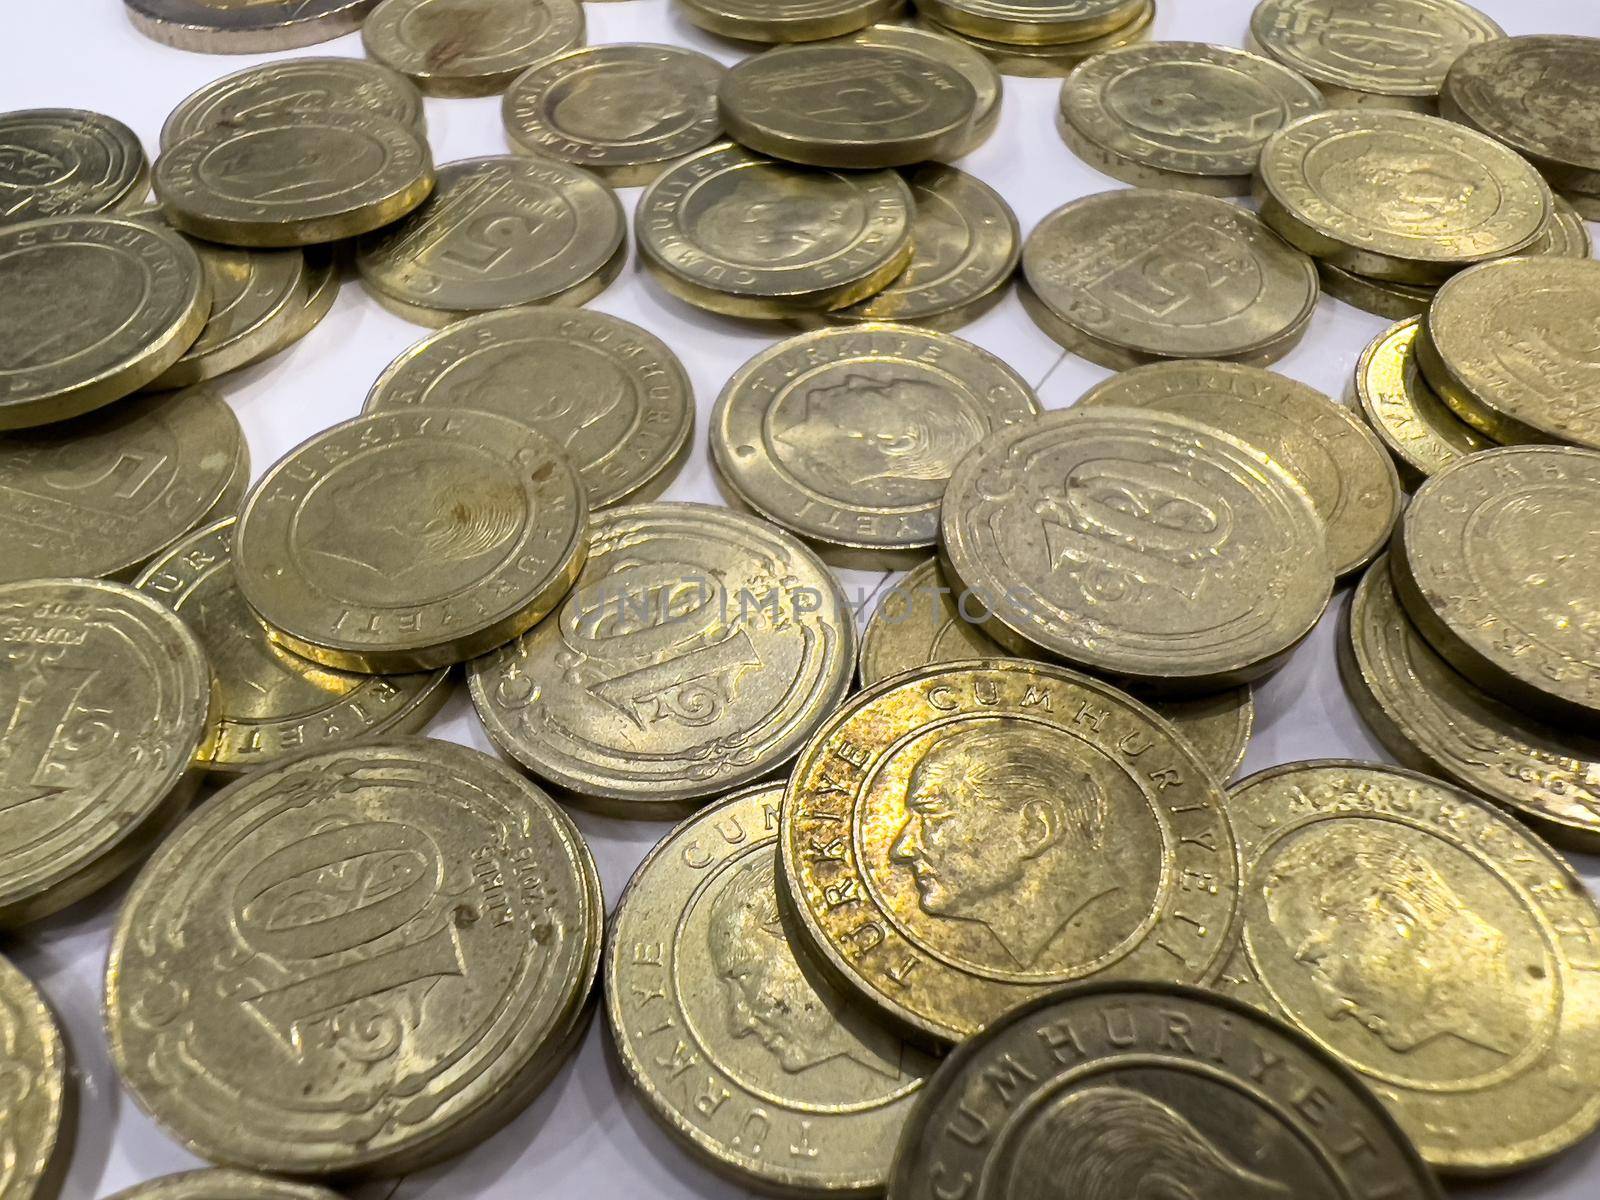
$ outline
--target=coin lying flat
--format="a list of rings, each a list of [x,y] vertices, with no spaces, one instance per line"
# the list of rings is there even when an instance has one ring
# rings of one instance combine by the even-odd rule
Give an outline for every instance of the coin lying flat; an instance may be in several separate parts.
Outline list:
[[[639,186],[649,183],[674,160],[705,148],[723,136],[716,104],[716,90],[727,70],[708,55],[671,45],[612,44],[576,49],[528,70],[511,83],[503,104],[503,120],[515,150],[584,167],[614,186]]]
[[[158,1178],[118,1193],[109,1200],[339,1200],[338,1196],[324,1188],[231,1169],[210,1169],[190,1172]]]
[[[899,51],[934,59],[959,71],[974,89],[975,105],[968,134],[954,147],[953,154],[959,156],[972,152],[984,143],[998,126],[1003,106],[1004,95],[1003,82],[997,69],[982,53],[951,38],[919,26],[883,23],[870,26],[847,36],[846,40],[855,44]]]
[[[54,1195],[70,1154],[70,1134],[63,1135],[71,1105],[66,1047],[51,1008],[31,982],[5,959],[0,957],[0,1089],[6,1103],[0,1107],[0,1148],[5,1151],[4,1170],[0,1172],[0,1196],[10,1200],[45,1200]]]
[[[980,1196],[1023,1200],[1050,1195],[1120,1198],[1149,1194],[1255,1200],[1380,1196],[1401,1200],[1443,1200],[1439,1185],[1402,1131],[1365,1086],[1315,1041],[1216,993],[1183,988],[1113,984],[1073,989],[1030,1006],[951,1055],[929,1084],[898,1150],[888,1196],[900,1200],[935,1194],[949,1180],[985,1180]],[[1305,1117],[1307,1102],[1315,1103],[1315,1120]]]
[[[1189,744],[1150,710],[1101,681],[1042,663],[1000,660],[941,665],[893,677],[849,700],[810,741],[790,777],[781,810],[782,882],[811,952],[877,1013],[931,1042],[959,1042],[1029,1000],[1070,983],[1122,979],[1205,981],[1222,965],[1235,905],[1237,853],[1221,789]],[[1216,887],[1187,889],[1178,881],[1203,877]]]
[[[1331,597],[1332,579],[1321,520],[1301,485],[1246,443],[1185,418],[1147,410],[1100,407],[1055,412],[990,437],[956,468],[943,504],[941,558],[951,581],[970,591],[986,632],[1019,654],[1051,657],[1169,694],[1214,691],[1261,677],[1312,629]]]
[[[651,504],[609,509],[593,516],[589,559],[574,589],[553,615],[525,636],[470,665],[469,682],[474,705],[495,744],[529,770],[580,802],[633,815],[660,816],[774,773],[788,762],[849,690],[856,654],[854,625],[839,586],[819,560],[788,534],[728,510],[693,504]]]
[[[919,6],[919,22],[926,28],[983,54],[1004,75],[1027,77],[1064,78],[1081,63],[1097,54],[1129,45],[1145,37],[1151,29],[1157,10],[1156,0],[1141,0],[1127,23],[1096,37],[1064,43],[1027,44],[993,40],[970,34],[936,21],[927,16],[925,6]]]
[[[377,0],[123,0],[129,17],[136,29],[157,41],[180,49],[210,53],[254,53],[299,48],[330,40],[357,29]]]
[[[1190,42],[1162,42],[1111,51],[1088,60],[1074,70],[1062,90],[1058,128],[1076,155],[1110,176],[1139,186],[1172,187],[1220,196],[1247,195],[1264,143],[1278,129],[1325,106],[1321,95],[1309,81],[1271,59],[1229,47]]]
[[[234,540],[235,575],[240,590],[279,645],[322,664],[371,673],[432,670],[482,654],[522,633],[552,609],[571,586],[587,554],[587,499],[576,469],[553,441],[510,417],[465,410],[418,408],[357,418],[317,434],[280,460],[257,484],[246,501]]]
[[[917,8],[935,22],[974,37],[1026,45],[1040,45],[1081,42],[1113,32],[1133,20],[1144,0],[918,0]]]
[[[43,109],[0,113],[0,226],[34,219],[125,210],[143,203],[149,188],[149,163],[135,133],[119,121],[95,112],[72,109]]]
[[[872,1020],[870,1014],[839,993],[792,944],[780,910],[777,841],[782,785],[765,785],[734,794],[679,825],[640,865],[618,905],[606,958],[605,983],[611,1034],[627,1074],[652,1113],[708,1165],[742,1183],[817,1195],[881,1192],[900,1131],[934,1059]],[[723,1099],[713,1107],[697,1105],[675,1072],[686,1030],[706,1086]],[[763,1153],[763,1146],[805,1146],[803,1153]]]
[[[580,45],[584,34],[584,20],[580,0],[382,0],[362,25],[362,41],[368,55],[404,74],[430,95],[462,97],[485,96],[501,92],[526,69]]]
[[[894,172],[823,172],[786,166],[732,145],[719,145],[688,158],[658,177],[639,200],[635,226],[642,260],[666,290],[695,306],[730,315],[761,318],[783,317],[797,311],[822,312],[846,307],[881,291],[904,270],[911,258],[912,195],[906,183]]]
[[[191,766],[212,738],[212,680],[201,646],[180,620],[155,602],[119,584],[69,579],[37,579],[0,585],[0,640],[8,649],[0,668],[0,907],[0,927],[13,928],[57,911],[103,887],[142,857],[179,818],[200,781]]]
[[[600,895],[593,862],[577,829],[538,788],[489,756],[439,740],[401,739],[311,754],[252,774],[212,797],[168,840],[137,879],[119,916],[106,972],[106,1027],[117,1072],[138,1103],[187,1146],[215,1162],[289,1174],[383,1174],[409,1170],[459,1152],[501,1126],[530,1099],[529,1081],[548,1072],[544,1059],[561,1044],[595,977],[600,951]]]
[[[716,34],[758,42],[807,42],[843,35],[896,15],[904,5],[902,0],[726,0],[679,0],[681,13],[693,24]]]
[[[294,345],[312,332],[328,315],[337,299],[341,286],[340,254],[334,247],[314,246],[304,250],[307,262],[307,291],[304,303],[278,331],[279,336],[253,362],[259,362],[272,357]]]
[[[1475,1174],[1526,1167],[1579,1141],[1600,1123],[1600,914],[1581,880],[1555,852],[1494,806],[1439,780],[1395,768],[1352,762],[1309,762],[1277,767],[1238,784],[1229,795],[1245,863],[1238,948],[1225,976],[1236,995],[1295,1026],[1365,1079],[1432,1166],[1442,1171]]]
[[[937,542],[941,499],[950,474],[971,449],[995,430],[1032,420],[1041,410],[1032,388],[996,356],[950,335],[883,323],[803,334],[764,350],[733,375],[721,394],[711,420],[710,446],[719,477],[738,504],[805,539],[830,561],[869,568],[911,565],[926,557]]]
[[[562,446],[579,472],[592,509],[655,497],[671,483],[687,452],[694,423],[694,396],[691,384],[677,356],[653,334],[620,318],[592,311],[521,309],[467,319],[414,345],[388,366],[369,392],[363,411],[370,413],[422,407],[434,410],[460,408],[491,412],[517,420]]]

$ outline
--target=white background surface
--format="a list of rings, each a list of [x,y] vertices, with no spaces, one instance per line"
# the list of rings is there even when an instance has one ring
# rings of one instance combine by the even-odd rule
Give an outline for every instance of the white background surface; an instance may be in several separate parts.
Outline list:
[[[530,1109],[482,1147],[444,1167],[369,1189],[372,1197],[541,1200],[545,1197],[722,1198],[747,1194],[704,1171],[661,1132],[632,1097],[609,1053],[602,1018],[577,1057]],[[140,36],[125,19],[120,0],[0,0],[0,110],[66,106],[101,110],[128,123],[153,153],[164,117],[184,96],[214,78],[268,57],[363,53],[357,35],[282,56],[208,56],[168,49]],[[124,884],[0,945],[46,992],[64,1020],[79,1074],[80,1116],[75,1156],[64,1194],[69,1200],[90,1200],[148,1178],[200,1165],[149,1121],[120,1090],[105,1049],[99,1013],[105,945]],[[220,386],[244,423],[257,474],[312,432],[357,414],[370,383],[393,357],[426,332],[386,314],[348,279],[332,315],[304,343],[269,363],[225,379]],[[1386,757],[1361,724],[1339,684],[1332,647],[1342,594],[1317,632],[1258,694],[1258,729],[1246,770],[1309,757]],[[634,267],[591,305],[654,330],[683,358],[696,387],[700,417],[693,457],[665,499],[717,501],[704,443],[704,425],[719,389],[740,364],[787,332],[703,315],[670,298]],[[1025,233],[1050,211],[1075,197],[1119,186],[1073,158],[1053,129],[1057,81],[1007,78],[1003,124],[990,142],[960,164],[998,189],[1013,204]],[[1063,353],[1032,325],[1013,296],[960,334],[1001,356],[1038,387],[1047,408],[1067,407],[1107,372]],[[1341,396],[1363,346],[1387,323],[1325,298],[1304,343],[1277,369]],[[672,11],[668,0],[585,4],[590,42],[655,41],[694,46],[731,64],[743,50],[703,35]],[[430,141],[436,161],[507,152],[498,99],[426,101]],[[1486,1199],[1593,1200],[1600,1196],[1600,1137],[1547,1167],[1468,1192]],[[1153,37],[1242,44],[1253,0],[1163,0]],[[669,827],[578,815],[604,878],[608,902],[614,904],[635,864]],[[1600,35],[1597,0],[1477,0],[1513,34],[1555,32]],[[489,750],[462,688],[429,732]],[[850,573],[845,587],[868,595],[885,577]],[[1576,863],[1600,889],[1600,858]],[[621,197],[631,212],[639,191],[630,188]]]

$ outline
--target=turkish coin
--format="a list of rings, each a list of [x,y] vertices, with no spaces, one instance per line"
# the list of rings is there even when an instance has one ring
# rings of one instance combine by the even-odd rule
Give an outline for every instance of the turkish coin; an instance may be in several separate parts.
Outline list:
[[[181,49],[206,53],[255,53],[299,48],[330,40],[356,30],[378,0],[124,0],[126,11],[135,28],[158,42]]]
[[[918,0],[917,9],[939,24],[977,38],[1026,45],[1042,45],[1083,42],[1113,32],[1133,20],[1144,0]]]
[[[70,1158],[73,1102],[65,1043],[53,1012],[36,987],[4,958],[0,958],[0,1096],[5,1102],[0,1107],[0,1166],[0,1197],[4,1200],[45,1200],[54,1195]]]
[[[844,40],[861,45],[904,52],[930,58],[954,68],[963,75],[974,89],[975,106],[968,134],[953,149],[953,156],[962,156],[975,150],[985,142],[998,126],[1003,106],[1004,93],[1002,77],[994,65],[984,54],[951,38],[921,26],[884,23],[870,26],[847,36]]]
[[[120,121],[91,111],[71,109],[42,109],[0,113],[0,226],[34,219],[127,210],[143,203],[149,190],[150,166],[136,135]]]
[[[408,77],[427,94],[452,97],[488,96],[502,91],[520,74],[539,63],[579,46],[585,33],[582,6],[577,0],[381,0],[360,28],[367,55]]]
[[[336,1194],[320,1187],[237,1170],[218,1168],[161,1177],[119,1192],[108,1200],[341,1200]]]
[[[1133,44],[1146,36],[1152,27],[1157,9],[1156,0],[1138,0],[1138,4],[1127,23],[1098,36],[1077,41],[1039,44],[998,41],[973,35],[935,21],[926,15],[926,8],[921,6],[919,20],[923,27],[981,53],[1004,75],[1027,77],[1061,78],[1068,76],[1079,64],[1098,54]]]
[[[680,0],[679,6],[684,16],[695,25],[722,36],[766,43],[806,42],[836,37],[893,17],[903,8],[904,0],[804,0],[803,4],[788,0]]]
[[[1326,261],[1319,261],[1317,266],[1324,293],[1363,311],[1391,320],[1399,320],[1424,315],[1439,292],[1435,285],[1403,283],[1390,280],[1368,278]]]
[[[334,247],[314,246],[304,250],[307,262],[307,292],[304,303],[278,331],[279,335],[253,362],[259,362],[272,357],[302,340],[327,317],[338,297],[341,286],[340,254]]]

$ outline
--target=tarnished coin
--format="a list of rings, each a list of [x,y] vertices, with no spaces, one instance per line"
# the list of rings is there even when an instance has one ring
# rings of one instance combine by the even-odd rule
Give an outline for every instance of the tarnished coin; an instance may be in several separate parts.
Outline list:
[[[649,44],[611,44],[576,49],[526,71],[511,84],[503,102],[503,117],[509,139],[518,151],[587,168],[614,186],[646,185],[675,160],[709,146],[723,135],[715,95],[726,69],[712,57],[681,47]]]
[[[119,1075],[140,1106],[196,1153],[229,1165],[289,1174],[384,1174],[404,1172],[461,1151],[501,1126],[530,1100],[593,982],[599,960],[601,905],[593,861],[575,826],[538,788],[489,756],[441,740],[399,739],[307,755],[245,777],[206,802],[162,847],[136,881],[120,914],[107,965],[105,1011],[111,1052]]]
[[[1230,364],[1202,362],[1159,364],[1116,375],[1082,397],[1078,406],[1101,404],[1154,410],[1179,415],[1234,436],[1268,456],[1306,491],[1327,527],[1327,552],[1336,576],[1346,575],[1371,561],[1386,546],[1401,508],[1402,495],[1396,470],[1382,444],[1357,415],[1310,386],[1272,372]]]
[[[1337,110],[1305,118],[1272,136],[1263,152],[1256,188],[1263,218],[1286,240],[1320,259],[1369,278],[1436,284],[1471,264],[1526,251],[1540,241],[1553,212],[1553,196],[1538,172],[1515,152],[1463,126],[1433,116],[1376,110]]]
[[[269,116],[287,116],[334,111],[382,115],[425,134],[425,118],[421,95],[410,81],[386,66],[364,59],[329,57],[305,57],[266,62],[217,79],[181,102],[164,123],[160,138],[163,149],[216,126],[235,127]]]
[[[47,1200],[54,1195],[71,1153],[70,1123],[73,1106],[65,1044],[51,1008],[31,982],[5,959],[0,957],[0,1100],[0,1197],[4,1200]]]
[[[138,30],[157,41],[180,49],[210,53],[255,53],[299,48],[323,42],[356,30],[378,0],[124,0],[129,19]]]
[[[1576,1143],[1600,1124],[1600,916],[1582,881],[1554,851],[1494,806],[1446,783],[1401,769],[1353,762],[1307,762],[1278,767],[1243,781],[1228,796],[1245,863],[1237,949],[1224,976],[1225,989],[1296,1027],[1361,1076],[1396,1117],[1425,1160],[1441,1171],[1476,1174],[1526,1167]]]
[[[434,187],[434,171],[427,144],[411,127],[377,114],[326,111],[264,116],[238,125],[212,126],[166,149],[155,164],[155,190],[168,220],[183,231],[211,241],[255,247],[301,246],[346,239],[396,221],[422,203]]]
[[[341,1200],[336,1194],[321,1187],[230,1169],[210,1169],[190,1172],[158,1178],[118,1193],[109,1200]]]
[[[616,316],[590,311],[524,309],[473,317],[422,340],[390,364],[370,390],[363,411],[373,413],[420,406],[435,410],[457,408],[486,411],[519,420],[563,447],[580,474],[592,509],[655,497],[672,482],[690,445],[695,409],[693,388],[677,356],[653,334]]]
[[[1262,0],[1251,20],[1251,39],[1255,45],[1317,83],[1334,106],[1344,108],[1367,106],[1432,112],[1452,63],[1471,48],[1504,37],[1504,32],[1494,20],[1458,0],[1269,0]]]
[[[1600,449],[1600,262],[1546,257],[1490,263],[1466,272],[1443,287],[1427,316],[1416,348],[1427,380],[1459,417],[1500,443],[1563,442]]]
[[[207,752],[212,736],[212,679],[202,648],[188,628],[164,607],[123,585],[76,579],[36,579],[0,585],[0,789],[0,927],[13,928],[55,912],[101,888],[142,858],[178,820],[201,779],[191,764]]]
[[[1315,267],[1305,255],[1282,242],[1251,213],[1222,199],[1175,191],[1138,189],[1098,194],[1073,201],[1046,217],[1028,237],[1021,262],[1030,291],[1030,312],[1046,332],[1074,352],[1116,370],[1159,359],[1196,358],[1250,361],[1261,366],[1287,352],[1306,330],[1320,294]]]
[[[1081,62],[1098,54],[1129,45],[1144,38],[1150,32],[1157,10],[1156,0],[1140,0],[1128,22],[1104,34],[1083,40],[1063,43],[1031,44],[998,41],[973,35],[935,21],[927,16],[925,6],[920,6],[922,26],[984,54],[1003,75],[1055,78],[1067,77]]]
[[[820,40],[842,35],[897,15],[904,6],[904,0],[680,0],[679,6],[683,15],[694,25],[723,36],[765,43],[801,42]]]
[[[1600,658],[1594,650],[1595,614],[1600,613],[1600,578],[1592,568],[1600,536],[1600,452],[1560,447],[1515,447],[1485,451],[1447,466],[1419,489],[1397,530],[1391,564],[1397,592],[1420,631],[1445,659],[1498,698],[1581,728],[1592,728],[1600,712]]]
[[[278,462],[255,486],[245,504],[234,539],[236,583],[278,644],[322,664],[369,673],[432,670],[488,652],[533,626],[567,594],[587,554],[587,499],[576,469],[556,443],[511,417],[468,410],[418,408],[357,418],[317,434]]]
[[[195,527],[236,511],[249,478],[248,446],[230,405],[209,389],[197,388],[172,396],[142,398],[90,416],[0,438],[0,583],[55,576],[128,578]]]
[[[426,202],[403,220],[361,239],[355,261],[362,279],[377,298],[406,317],[436,327],[480,312],[532,304],[578,305],[597,294],[615,278],[625,258],[627,223],[619,201],[610,188],[583,169],[540,158],[498,156],[455,161],[439,167],[436,189]]]
[[[777,839],[783,787],[779,783],[738,792],[679,825],[640,865],[619,902],[606,955],[605,986],[611,1034],[625,1069],[651,1112],[709,1166],[743,1183],[805,1194],[861,1195],[882,1191],[899,1134],[934,1059],[873,1020],[870,1013],[839,993],[791,941],[779,900]],[[702,1087],[721,1098],[715,1106],[698,1105],[675,1068],[685,1053],[695,1053]],[[788,1154],[764,1152],[766,1146],[798,1148]]]
[[[0,329],[7,331],[0,343],[0,431],[20,429],[76,417],[127,396],[168,370],[201,333],[211,306],[209,289],[198,255],[178,233],[129,219],[90,215],[0,227]]]
[[[1440,1187],[1403,1132],[1366,1087],[1319,1043],[1215,993],[1183,988],[1110,984],[1073,989],[1038,1002],[952,1054],[929,1084],[897,1152],[889,1200],[932,1196],[958,1180],[976,1200],[1033,1200],[1049,1196],[1130,1200],[1144,1193],[1222,1200],[1324,1200],[1361,1196],[1400,1200],[1443,1200]]]
[[[790,167],[732,145],[719,145],[688,158],[658,177],[640,198],[635,225],[642,260],[666,290],[697,307],[734,316],[777,319],[798,311],[823,312],[848,306],[882,291],[910,262],[913,199],[907,183],[895,172],[828,172]]]
[[[771,775],[786,765],[843,698],[851,682],[856,654],[855,628],[842,593],[828,570],[795,539],[754,519],[700,504],[652,504],[613,508],[594,515],[589,559],[577,585],[555,613],[527,635],[470,665],[469,680],[474,706],[496,744],[529,770],[585,804],[653,817],[691,808],[706,798]]]
[[[1189,744],[1150,710],[1101,681],[1042,663],[998,660],[936,666],[891,678],[848,701],[808,744],[790,778],[781,811],[782,882],[812,952],[873,1009],[931,1042],[959,1042],[1034,997],[1075,982],[1128,979],[1205,982],[1222,966],[1236,903],[1237,853],[1220,786]]]
[[[953,154],[958,156],[973,152],[986,141],[998,125],[1003,107],[1004,93],[1002,77],[993,63],[981,52],[925,27],[895,23],[879,23],[848,35],[846,40],[855,44],[899,51],[934,59],[959,71],[974,89],[975,105],[968,133],[954,148]]]
[[[127,210],[144,203],[149,189],[150,165],[135,133],[118,120],[90,111],[71,109],[42,109],[0,113],[0,226],[34,219]]]
[[[1185,418],[1151,411],[1098,406],[1092,409],[1057,411],[990,437],[958,466],[945,493],[941,555],[951,581],[969,591],[987,633],[1018,653],[1049,656],[1165,693],[1198,693],[1250,681],[1269,672],[1315,626],[1331,596],[1333,577],[1324,543],[1324,526],[1306,492],[1288,473],[1242,441]]]
[[[362,41],[368,55],[404,74],[430,95],[459,97],[485,96],[501,92],[520,74],[535,65],[582,44],[584,21],[580,0],[382,0],[361,26]]]
[[[1139,186],[1170,187],[1222,196],[1248,195],[1264,144],[1281,127],[1325,107],[1322,96],[1309,81],[1273,60],[1230,47],[1190,42],[1161,42],[1111,51],[1088,60],[1074,70],[1062,90],[1058,127],[1068,145],[1081,158],[1108,175]]]
[[[918,0],[916,8],[930,19],[967,35],[996,41],[1026,45],[1042,45],[1081,42],[1113,32],[1133,20],[1144,0]]]
[[[1032,419],[1042,410],[1031,386],[996,356],[952,336],[897,325],[871,324],[802,334],[764,350],[734,374],[720,396],[711,420],[710,447],[719,477],[739,505],[802,537],[830,561],[869,569],[911,565],[924,559],[937,543],[941,501],[947,481],[961,459],[991,432]]]
[[[1437,294],[1438,288],[1434,285],[1402,283],[1391,280],[1373,279],[1352,272],[1326,261],[1319,261],[1317,265],[1323,291],[1328,295],[1363,311],[1392,320],[1421,316],[1426,313]]]

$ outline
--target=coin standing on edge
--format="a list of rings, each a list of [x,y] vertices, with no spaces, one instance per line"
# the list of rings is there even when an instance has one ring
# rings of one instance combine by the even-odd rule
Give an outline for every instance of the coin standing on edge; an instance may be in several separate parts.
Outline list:
[[[108,1200],[342,1200],[337,1194],[315,1185],[294,1182],[237,1170],[220,1168],[181,1173],[151,1180],[118,1193]]]
[[[208,53],[259,53],[300,48],[327,41],[356,30],[378,0],[243,0],[123,0],[134,28],[156,41],[179,49]]]
[[[520,73],[581,44],[586,26],[580,0],[381,0],[361,26],[362,43],[369,56],[409,77],[424,93],[446,97],[480,97],[502,92]]]
[[[0,1195],[10,1200],[51,1200],[69,1165],[75,1104],[66,1048],[56,1017],[40,991],[6,959],[0,958],[0,1075],[5,1103],[0,1109],[0,1150],[6,1151],[0,1178]]]
[[[73,109],[40,109],[0,113],[0,226],[41,218],[123,211],[143,205],[149,190],[151,168],[136,134],[121,122],[96,112]]]
[[[953,156],[961,156],[973,152],[986,142],[999,124],[1004,102],[1003,80],[995,66],[984,54],[951,38],[924,27],[902,24],[880,23],[860,30],[841,39],[855,44],[899,51],[934,59],[959,71],[974,89],[976,102],[968,134],[954,147]]]
[[[727,37],[765,43],[808,42],[836,37],[894,17],[904,7],[904,0],[809,0],[798,4],[791,0],[679,0],[678,6],[686,19],[702,29]]]

